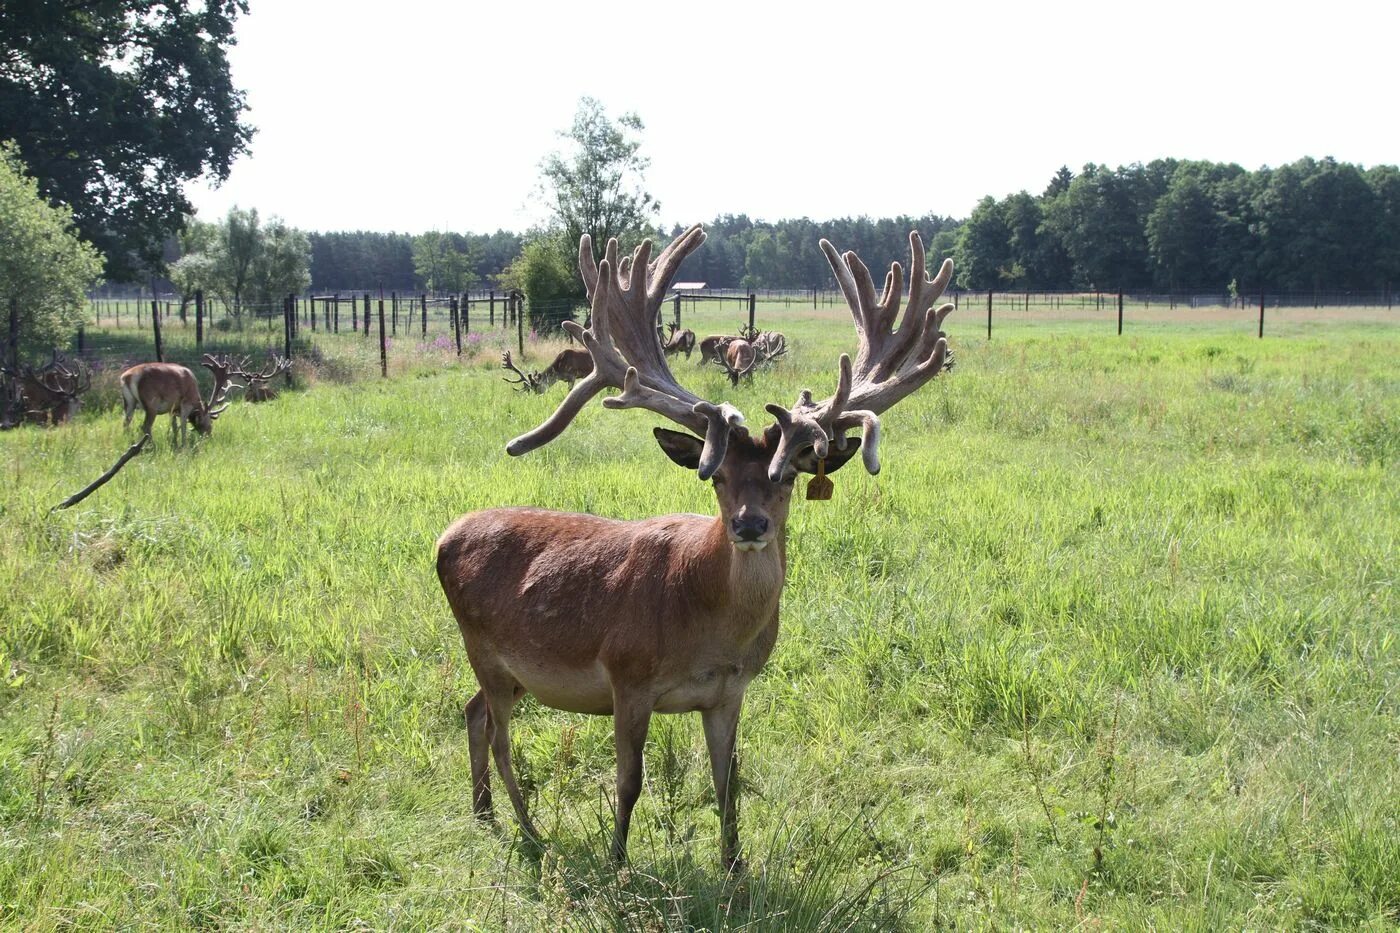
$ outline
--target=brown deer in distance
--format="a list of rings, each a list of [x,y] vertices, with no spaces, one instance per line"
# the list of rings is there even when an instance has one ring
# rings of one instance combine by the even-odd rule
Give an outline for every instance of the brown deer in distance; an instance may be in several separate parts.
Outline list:
[[[696,346],[696,336],[693,330],[686,328],[679,328],[675,322],[667,322],[667,339],[663,341],[663,352],[667,357],[683,352],[688,360]]]
[[[514,374],[517,378],[502,377],[522,390],[541,394],[556,382],[565,381],[571,389],[576,381],[585,377],[592,370],[592,361],[587,350],[565,349],[559,352],[548,368],[542,372],[524,372],[515,365],[509,350],[502,353],[502,368]]]
[[[726,345],[721,361],[733,387],[738,385],[741,376],[747,376],[751,382],[754,368],[758,361],[754,346],[747,340],[740,338],[735,338]]]
[[[81,404],[80,396],[91,388],[91,370],[81,361],[71,366],[64,355],[54,350],[50,362],[36,369],[28,364],[21,365],[16,372],[0,366],[4,373],[15,381],[19,392],[16,401],[20,419],[39,424],[59,425],[67,422],[77,413]]]
[[[527,692],[556,709],[614,717],[617,793],[613,856],[624,860],[631,816],[642,787],[643,749],[652,713],[700,712],[720,811],[722,860],[731,869],[739,863],[734,743],[743,695],[774,647],[786,567],[786,519],[797,473],[835,472],[859,451],[868,472],[878,473],[879,416],[940,372],[947,345],[939,327],[952,304],[933,309],[951,275],[951,261],[931,280],[925,277],[923,245],[911,233],[912,269],[907,306],[896,330],[904,278],[894,262],[878,300],[868,269],[856,256],[820,242],[856,320],[856,362],[840,356],[835,393],[816,403],[805,390],[791,409],[768,404],[775,423],[749,431],[735,407],[700,398],[680,385],[667,367],[655,329],[661,304],[680,263],[705,240],[698,224],[668,245],[653,262],[650,241],[620,261],[615,239],[597,264],[588,235],[581,238],[578,264],[593,307],[590,328],[564,322],[590,352],[594,367],[542,424],[506,445],[509,455],[522,455],[557,439],[588,401],[609,387],[623,391],[602,401],[606,409],[644,408],[679,424],[685,431],[653,430],[667,458],[714,484],[719,517],[676,514],[632,522],[531,508],[499,508],[464,515],[436,543],[437,570],[480,688],[465,706],[475,813],[486,820],[492,816],[488,758],[494,760],[525,834],[538,839],[512,768],[510,726],[513,707]]]
[[[205,354],[202,363],[215,377],[208,401],[201,397],[195,375],[183,365],[167,363],[145,363],[130,367],[121,374],[120,383],[124,412],[124,428],[128,427],[138,406],[146,412],[141,433],[150,435],[156,416],[166,413],[172,414],[172,443],[185,444],[188,425],[193,424],[197,433],[207,435],[211,433],[214,421],[227,407],[227,396],[233,384],[232,376],[240,372],[243,367],[230,362],[229,357]]]

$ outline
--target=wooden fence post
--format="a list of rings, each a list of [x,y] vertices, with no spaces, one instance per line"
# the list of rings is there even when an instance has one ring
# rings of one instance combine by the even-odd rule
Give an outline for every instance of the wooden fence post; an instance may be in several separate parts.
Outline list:
[[[461,298],[459,310],[459,318],[463,330],[470,335],[470,304],[469,293],[464,292]]]
[[[1264,332],[1265,302],[1265,294],[1261,288],[1259,306],[1258,337],[1262,339]]]
[[[524,360],[524,328],[523,297],[514,293],[511,297],[511,302],[514,309],[515,320],[517,326],[518,348],[521,359]]]
[[[679,331],[681,326],[681,295],[677,293],[673,302],[674,320],[677,331]]]
[[[284,298],[283,307],[284,341],[284,359],[292,361],[293,305],[293,296],[289,294]],[[290,385],[291,379],[290,368],[286,372],[287,384]]]
[[[754,329],[755,319],[756,297],[755,293],[750,293],[748,297],[748,327],[751,334]]]
[[[460,313],[457,296],[453,296],[450,300],[450,311],[455,337],[457,355],[459,358],[462,354]]]
[[[495,316],[495,297],[494,290],[489,291],[489,325],[494,328]]]
[[[422,293],[421,298],[422,337],[426,341],[427,329],[427,300],[426,293]]]
[[[339,318],[339,298],[338,293],[335,293],[332,298],[333,318],[333,332],[338,334]]]
[[[987,339],[990,340],[992,335],[993,292],[989,289],[987,303]]]
[[[151,303],[152,319],[154,335],[156,358],[158,362],[164,362],[163,353],[163,349],[160,325],[159,303],[153,298]]]
[[[1117,298],[1117,334],[1121,336],[1123,328],[1123,293],[1120,288]]]
[[[385,329],[385,317],[384,300],[381,294],[378,305],[379,340],[380,344],[381,368],[381,373],[382,377],[387,378],[387,349]]]
[[[317,326],[316,299],[314,295],[308,296],[309,318],[313,335],[317,330]]]
[[[204,324],[204,295],[202,289],[198,289],[195,294],[196,318],[196,351],[198,352],[202,350]]]
[[[391,331],[392,335],[396,336],[397,332],[398,304],[397,294],[394,290],[391,294]]]
[[[363,332],[366,339],[370,335],[371,327],[371,295],[367,292],[363,294],[364,300]]]

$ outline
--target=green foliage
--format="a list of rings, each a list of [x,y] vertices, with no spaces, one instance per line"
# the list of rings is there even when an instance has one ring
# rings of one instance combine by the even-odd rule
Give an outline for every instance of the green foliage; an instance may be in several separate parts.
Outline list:
[[[507,269],[501,280],[505,288],[517,288],[524,293],[531,317],[531,328],[542,331],[556,329],[560,321],[571,316],[575,308],[584,304],[586,296],[582,283],[559,238],[545,235],[527,243],[520,255]]]
[[[10,144],[0,144],[0,321],[8,322],[11,302],[17,303],[20,344],[30,350],[65,345],[84,316],[88,290],[96,283],[102,269],[101,256],[73,230],[71,211],[48,203]]]
[[[971,288],[1096,289],[1221,289],[1226,282],[1237,281],[1241,288],[1303,292],[1327,289],[1387,290],[1400,274],[1400,173],[1388,165],[1366,170],[1333,159],[1305,160],[1252,173],[1234,165],[1163,160],[1111,169],[1091,164],[1075,177],[1062,167],[1038,199],[1022,192],[999,201],[984,197],[960,231],[957,253],[960,285]]]
[[[226,179],[235,158],[247,149],[253,130],[240,120],[245,107],[243,94],[233,86],[226,57],[237,17],[248,9],[245,0],[217,0],[193,5],[162,0],[97,0],[78,4],[53,2],[6,4],[0,22],[0,122],[39,181],[44,196],[71,207],[78,233],[105,254],[107,276],[121,281],[136,277],[142,266],[156,268],[163,240],[176,232],[191,209],[183,190],[184,183],[205,175]]]
[[[549,154],[542,163],[540,194],[551,211],[551,226],[567,243],[577,244],[582,234],[590,234],[596,255],[600,256],[608,240],[616,236],[626,250],[647,233],[659,205],[642,186],[649,160],[639,154],[641,143],[639,135],[645,126],[635,113],[624,114],[615,121],[609,118],[602,104],[591,97],[581,97],[571,129],[559,135],[566,141],[566,149]]]
[[[433,231],[414,237],[412,247],[414,270],[423,287],[432,292],[460,292],[477,279],[478,256],[474,254],[470,245],[464,246],[456,235]]]
[[[235,207],[217,224],[190,223],[181,239],[186,252],[168,268],[171,281],[187,301],[200,288],[209,297],[222,297],[228,304],[237,327],[241,321],[245,303],[251,302],[265,309],[276,308],[287,294],[299,293],[310,284],[311,245],[307,235],[274,216],[264,224],[256,209],[245,210]]]

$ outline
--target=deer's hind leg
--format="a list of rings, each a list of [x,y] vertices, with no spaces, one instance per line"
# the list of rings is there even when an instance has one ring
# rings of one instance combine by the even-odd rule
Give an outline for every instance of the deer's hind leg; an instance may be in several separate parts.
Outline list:
[[[473,809],[476,817],[485,821],[494,821],[494,816],[490,786],[490,746],[495,734],[484,689],[478,691],[466,704],[464,717],[468,735],[473,792]]]
[[[509,725],[515,703],[524,695],[524,689],[509,672],[501,668],[485,670],[473,662],[488,714],[485,737],[491,749],[497,769],[506,788],[523,832],[534,841],[542,838],[529,818],[525,801],[513,773]]]

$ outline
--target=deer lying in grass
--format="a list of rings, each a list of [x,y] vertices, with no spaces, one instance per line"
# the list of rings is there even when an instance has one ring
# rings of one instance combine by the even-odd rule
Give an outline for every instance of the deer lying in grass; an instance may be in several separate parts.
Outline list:
[[[197,433],[207,435],[212,431],[213,423],[228,406],[227,395],[234,384],[231,378],[242,369],[229,361],[228,357],[205,354],[202,363],[215,377],[208,401],[201,398],[194,374],[184,366],[167,363],[144,363],[129,368],[120,375],[120,382],[124,413],[124,428],[128,428],[138,406],[146,413],[141,433],[149,435],[157,415],[167,413],[172,414],[172,444],[186,442],[188,425],[193,424]]]
[[[240,361],[236,370],[231,374],[248,380],[247,389],[244,396],[248,402],[259,403],[274,400],[278,395],[277,389],[271,385],[271,379],[290,370],[292,361],[273,353],[269,364],[261,371],[254,373],[246,371],[247,360]]]
[[[81,404],[80,396],[91,388],[91,372],[84,363],[70,364],[64,355],[54,350],[50,362],[37,369],[27,364],[21,365],[17,371],[3,369],[4,374],[14,380],[19,392],[15,400],[18,418],[15,423],[25,420],[35,423],[57,425],[67,422],[77,413]]]
[[[855,361],[840,356],[836,392],[818,403],[804,390],[791,410],[769,403],[773,424],[750,431],[735,407],[702,399],[680,385],[668,368],[655,330],[659,310],[680,263],[705,240],[697,224],[652,259],[649,241],[619,262],[617,241],[609,240],[602,263],[595,263],[589,236],[580,240],[579,267],[591,300],[591,327],[564,322],[591,354],[592,369],[543,424],[507,444],[507,453],[519,456],[557,439],[588,401],[609,387],[623,391],[602,401],[607,409],[642,408],[678,423],[685,431],[653,429],[665,456],[714,484],[719,517],[677,514],[631,522],[530,508],[499,508],[464,515],[436,543],[437,570],[480,687],[465,707],[475,814],[492,819],[489,760],[492,755],[525,834],[538,838],[512,769],[510,723],[514,706],[527,692],[558,710],[613,716],[617,757],[617,804],[613,856],[624,860],[630,820],[642,786],[643,749],[652,713],[701,713],[720,813],[723,862],[732,869],[739,864],[734,745],[743,694],[774,648],[786,566],[786,519],[797,473],[833,473],[859,452],[869,473],[878,473],[879,416],[940,372],[948,345],[938,329],[952,306],[933,307],[951,277],[951,261],[931,280],[925,277],[923,244],[911,233],[911,285],[904,316],[895,330],[903,288],[903,269],[893,263],[878,301],[868,269],[856,256],[820,242],[854,316],[858,345]]]

